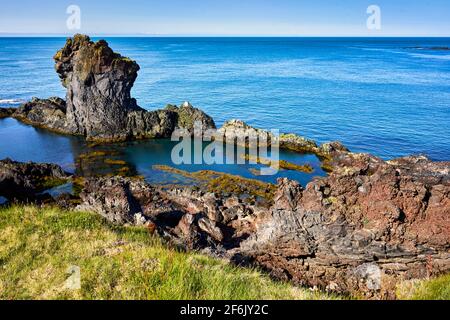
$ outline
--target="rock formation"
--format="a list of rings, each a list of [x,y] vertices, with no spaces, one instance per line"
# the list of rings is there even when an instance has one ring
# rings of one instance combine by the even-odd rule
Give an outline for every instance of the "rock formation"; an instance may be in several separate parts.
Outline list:
[[[0,196],[4,197],[11,201],[17,200],[22,201],[34,201],[40,199],[45,198],[45,195],[38,195],[42,192],[60,184],[66,183],[69,177],[69,174],[65,173],[60,166],[51,164],[25,163],[16,162],[9,159],[0,160]]]
[[[85,136],[89,141],[108,142],[123,141],[133,139],[156,138],[170,137],[175,128],[184,128],[192,131],[194,122],[200,120],[206,129],[215,128],[213,119],[188,103],[184,103],[181,107],[169,106],[165,109],[150,112],[138,107],[136,100],[131,97],[131,89],[136,79],[139,68],[137,63],[114,52],[103,39],[95,43],[87,36],[78,35],[68,39],[65,45],[54,57],[56,63],[55,68],[67,92],[65,102],[59,98],[41,99],[36,98],[20,107],[12,116],[21,121],[62,133]]]
[[[7,118],[11,116],[15,111],[17,109],[9,108],[0,108],[0,119]]]
[[[24,104],[19,108],[16,111],[13,115],[13,117],[25,123],[41,127],[50,129],[57,132],[64,133],[68,133],[66,130],[66,102],[62,99],[57,97],[53,97],[48,99],[44,99],[34,98],[30,101]]]
[[[313,286],[370,297],[394,298],[395,283],[400,279],[422,278],[450,270],[450,188],[449,177],[450,163],[433,163],[423,158],[405,158],[389,163],[379,161],[375,164],[365,157],[353,155],[356,163],[340,167],[327,178],[317,179],[309,184],[304,189],[295,182],[281,180],[274,200],[275,204],[270,213],[257,222],[256,232],[240,246],[240,254],[269,270],[279,278]]]
[[[450,271],[450,163],[434,163],[423,157],[410,157],[387,162],[365,155],[358,155],[341,151],[342,162],[329,177],[316,179],[304,188],[294,181],[280,179],[274,199],[274,205],[269,208],[243,202],[236,195],[226,196],[192,190],[188,188],[165,190],[149,186],[143,181],[120,178],[89,179],[81,196],[81,209],[98,212],[114,223],[135,223],[144,224],[158,230],[162,236],[189,249],[201,250],[228,258],[237,263],[258,265],[270,272],[273,277],[309,286],[373,298],[393,298],[396,283],[402,279],[421,278]]]
[[[248,148],[249,144],[248,136],[258,136],[258,147],[272,144],[272,139],[277,138],[279,148],[282,149],[302,153],[314,154],[320,158],[322,162],[322,168],[326,171],[331,171],[336,165],[342,161],[341,157],[344,157],[351,152],[340,142],[336,141],[319,145],[314,141],[298,135],[290,133],[282,133],[276,138],[271,132],[253,127],[240,120],[229,120],[218,130],[219,136],[218,138],[228,143],[232,143],[244,145]]]

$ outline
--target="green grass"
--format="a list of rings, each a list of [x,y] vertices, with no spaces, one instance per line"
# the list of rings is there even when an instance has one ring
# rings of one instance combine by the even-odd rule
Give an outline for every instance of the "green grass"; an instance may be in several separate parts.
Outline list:
[[[159,239],[150,236],[145,229],[111,226],[95,214],[63,211],[55,208],[39,208],[32,206],[16,206],[0,209],[0,299],[175,299],[333,299],[337,297],[270,280],[267,276],[256,270],[239,268],[231,265],[225,261],[191,253],[184,253],[164,245]],[[81,289],[75,290],[64,288],[68,277],[67,270],[72,266],[80,267]]]
[[[63,211],[56,208],[40,208],[33,206],[14,206],[10,208],[0,208],[0,299],[131,299],[170,300],[185,299],[189,300],[204,299],[208,300],[273,299],[338,299],[338,296],[315,292],[286,283],[272,281],[268,276],[257,270],[240,268],[221,260],[194,253],[185,253],[163,244],[158,238],[150,236],[145,229],[132,227],[118,227],[108,224],[100,217],[91,213]],[[405,281],[398,286],[397,295],[398,299],[429,300],[450,300],[450,274],[429,280]],[[80,267],[81,289],[75,290],[64,288],[68,275],[67,270],[72,266]]]
[[[450,274],[449,274],[432,279],[428,280],[417,280],[407,281],[403,283],[399,286],[397,291],[397,295],[399,299],[410,300],[450,300]]]

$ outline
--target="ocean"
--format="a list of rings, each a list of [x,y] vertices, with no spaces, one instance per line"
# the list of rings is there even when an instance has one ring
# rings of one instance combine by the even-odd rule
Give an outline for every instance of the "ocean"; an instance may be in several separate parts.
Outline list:
[[[355,152],[368,152],[386,159],[422,153],[434,160],[450,160],[450,51],[441,47],[450,47],[450,38],[173,38],[110,37],[106,39],[114,50],[137,61],[141,68],[132,93],[141,107],[151,110],[187,101],[211,115],[219,126],[229,119],[241,119],[256,127],[296,133],[316,140],[320,143],[338,140]],[[64,96],[65,92],[54,69],[53,54],[65,44],[65,38],[0,38],[0,107],[16,106],[32,97]],[[20,160],[38,160],[69,164],[73,159],[74,139],[43,132],[8,119],[0,121],[0,158],[11,157]]]

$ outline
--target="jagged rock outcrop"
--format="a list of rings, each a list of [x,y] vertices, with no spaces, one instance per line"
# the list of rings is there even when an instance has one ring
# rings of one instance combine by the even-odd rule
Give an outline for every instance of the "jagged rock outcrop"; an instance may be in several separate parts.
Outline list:
[[[68,133],[66,127],[66,102],[62,99],[57,97],[53,97],[48,99],[43,99],[35,98],[19,107],[13,115],[13,117],[26,123],[36,126],[46,128],[55,132]]]
[[[281,133],[278,137],[279,148],[281,149],[304,153],[310,153],[318,155],[320,157],[328,159],[340,153],[348,153],[349,151],[342,143],[337,141],[323,144],[319,146],[316,142],[310,139],[294,134]],[[248,146],[249,141],[248,138],[258,136],[258,146],[270,145],[274,135],[269,131],[253,127],[241,120],[234,119],[224,123],[224,124],[218,131],[220,138],[225,140],[227,136],[233,138],[228,141]]]
[[[82,195],[82,209],[96,211],[115,223],[129,223],[144,222],[156,227],[161,235],[189,249],[205,250],[240,263],[258,265],[266,269],[276,278],[325,289],[373,298],[393,298],[396,283],[403,279],[421,278],[450,271],[450,184],[449,177],[450,163],[436,163],[422,157],[410,157],[387,162],[369,156],[346,153],[345,161],[328,177],[316,179],[304,188],[296,182],[285,179],[279,180],[273,206],[269,208],[244,202],[235,196],[224,196],[188,189],[162,189],[149,186],[144,181],[119,178],[109,178],[90,180]]]
[[[13,113],[14,113],[16,109],[14,108],[0,108],[0,119],[11,117]]]
[[[180,107],[172,106],[162,110],[147,111],[139,107],[135,99],[131,97],[131,89],[137,77],[139,65],[135,62],[114,52],[103,39],[94,43],[88,36],[76,35],[68,39],[65,45],[54,57],[56,71],[60,77],[62,84],[67,90],[66,101],[56,98],[52,98],[44,100],[34,99],[20,107],[13,116],[21,121],[62,133],[85,136],[89,141],[108,142],[122,141],[134,139],[169,137],[176,128],[185,128],[192,132],[194,121],[200,121],[206,129],[215,128],[213,119],[187,102]]]
[[[287,179],[279,179],[272,206],[263,205],[257,202],[248,202],[235,195],[216,194],[190,188],[167,188],[151,186],[141,179],[118,177],[88,178],[77,202],[65,201],[70,207],[78,203],[78,210],[95,211],[113,223],[143,225],[177,245],[230,259],[234,263],[257,265],[268,271],[273,277],[309,286],[371,298],[394,298],[395,286],[401,280],[429,277],[450,271],[450,162],[432,162],[424,157],[407,157],[386,162],[369,155],[341,152],[334,171],[327,177],[317,178],[304,187]],[[69,176],[58,166],[46,164],[20,163],[7,159],[0,162],[0,196],[27,202],[51,184],[65,182]]]
[[[219,243],[224,240],[222,232],[207,210],[203,210],[208,203],[208,195],[188,190],[183,192],[177,189],[169,191],[148,185],[144,180],[119,177],[108,177],[110,178],[88,179],[80,196],[82,202],[76,209],[95,212],[103,216],[110,222],[116,224],[137,224],[157,227],[161,235],[189,249],[196,249],[204,247],[215,242]]]
[[[141,110],[137,105],[136,100],[131,98],[131,89],[136,79],[139,68],[137,63],[114,52],[103,39],[95,43],[91,41],[89,37],[77,34],[73,39],[68,39],[65,45],[54,57],[56,63],[55,68],[64,86],[67,90],[66,100],[67,106],[66,122],[67,129],[70,133],[83,135],[89,138],[94,137],[101,139],[120,139],[127,136],[127,115],[129,111]]]
[[[314,180],[304,190],[296,182],[281,180],[271,213],[257,222],[257,230],[248,240],[241,244],[242,255],[252,258],[254,262],[271,271],[275,276],[300,283],[370,297],[394,298],[395,283],[400,279],[422,278],[450,270],[450,192],[449,175],[450,163],[434,163],[426,159],[413,157],[401,159],[390,163],[379,161],[377,165],[367,163],[362,167],[362,158],[355,156],[355,164],[339,168],[328,177]]]
[[[4,197],[11,201],[17,200],[20,201],[33,201],[46,196],[38,194],[60,184],[66,183],[68,178],[70,177],[60,166],[52,164],[40,164],[31,162],[25,163],[16,162],[10,159],[3,160],[0,160],[0,196]]]

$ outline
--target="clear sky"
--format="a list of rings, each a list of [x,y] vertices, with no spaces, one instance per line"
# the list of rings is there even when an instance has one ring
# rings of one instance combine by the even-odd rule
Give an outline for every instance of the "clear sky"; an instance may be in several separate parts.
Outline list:
[[[39,0],[1,0],[0,9],[0,33],[43,34],[71,34],[79,32],[94,35],[208,35],[331,36],[450,36],[450,0],[264,0],[84,0]],[[69,16],[66,12],[67,7],[72,4],[81,7],[81,29],[73,31],[67,28],[66,21]],[[369,16],[366,12],[369,5],[378,5],[381,10],[381,30],[368,30],[366,23]]]

